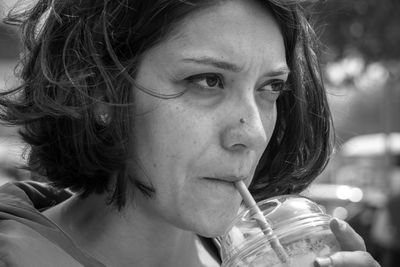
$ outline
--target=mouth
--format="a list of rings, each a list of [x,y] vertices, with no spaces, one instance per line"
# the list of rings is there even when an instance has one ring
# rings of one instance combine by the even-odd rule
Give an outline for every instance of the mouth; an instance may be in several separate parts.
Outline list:
[[[227,177],[204,177],[202,178],[208,181],[217,183],[221,183],[232,184],[230,185],[234,186],[234,182],[241,180],[247,181],[246,180],[248,179],[245,177],[240,177],[231,176]]]
[[[227,181],[222,179],[210,177],[203,177],[203,179],[211,182],[220,182],[231,183]]]

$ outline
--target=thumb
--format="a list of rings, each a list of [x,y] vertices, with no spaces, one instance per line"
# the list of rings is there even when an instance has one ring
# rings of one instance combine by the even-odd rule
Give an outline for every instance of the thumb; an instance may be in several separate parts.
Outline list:
[[[343,251],[366,251],[366,248],[365,243],[362,237],[354,231],[354,230],[349,224],[342,220],[335,218],[331,220],[330,225],[331,229],[339,243]]]

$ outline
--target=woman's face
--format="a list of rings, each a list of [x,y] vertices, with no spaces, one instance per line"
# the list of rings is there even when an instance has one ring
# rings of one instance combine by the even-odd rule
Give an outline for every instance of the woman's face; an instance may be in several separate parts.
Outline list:
[[[152,185],[156,191],[155,196],[149,199],[140,197],[135,198],[135,206],[143,211],[154,220],[163,221],[184,229],[193,231],[205,236],[221,235],[237,212],[241,199],[232,182],[243,179],[247,185],[251,182],[257,164],[269,141],[276,122],[276,100],[288,75],[283,38],[276,22],[267,10],[252,1],[241,0],[224,2],[191,15],[177,26],[174,32],[167,39],[148,51],[143,57],[136,77],[139,84],[162,94],[173,94],[186,91],[184,95],[168,100],[156,98],[136,89],[136,106],[134,135],[135,167],[135,176],[145,183]]]

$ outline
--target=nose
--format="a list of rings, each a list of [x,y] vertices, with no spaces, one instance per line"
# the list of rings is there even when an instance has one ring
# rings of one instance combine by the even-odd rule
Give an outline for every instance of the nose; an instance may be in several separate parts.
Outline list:
[[[268,143],[271,134],[275,125],[276,117],[276,110],[275,106],[267,108],[261,108],[253,97],[241,98],[226,118],[228,122],[225,125],[221,134],[221,143],[223,148],[230,151],[252,150],[257,151],[264,151]]]

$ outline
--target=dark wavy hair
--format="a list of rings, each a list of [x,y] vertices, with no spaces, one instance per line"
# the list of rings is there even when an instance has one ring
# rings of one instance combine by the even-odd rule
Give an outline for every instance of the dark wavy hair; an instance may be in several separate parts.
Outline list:
[[[179,96],[158,95],[136,83],[134,79],[142,55],[167,37],[174,27],[191,13],[227,0],[79,0],[40,0],[30,8],[18,12],[14,10],[7,16],[6,23],[21,26],[25,50],[21,59],[19,76],[22,82],[20,86],[0,94],[0,119],[8,124],[21,126],[20,134],[29,146],[28,168],[39,175],[46,177],[51,183],[60,188],[69,188],[86,196],[93,193],[110,192],[110,201],[120,208],[125,204],[128,186],[132,183],[149,197],[155,190],[137,181],[129,172],[128,162],[132,158],[131,147],[131,134],[137,126],[132,123],[134,101],[132,88],[142,90],[157,97],[166,98]],[[288,65],[291,70],[288,81],[289,92],[282,95],[277,101],[278,119],[273,135],[263,155],[250,188],[257,200],[279,194],[295,193],[303,190],[325,167],[332,150],[332,123],[317,58],[318,44],[316,36],[306,16],[304,7],[299,0],[259,0],[275,17],[283,34]],[[106,126],[98,124],[93,111],[98,103],[106,103],[111,108],[112,122]],[[117,183],[110,184],[113,177]]]

